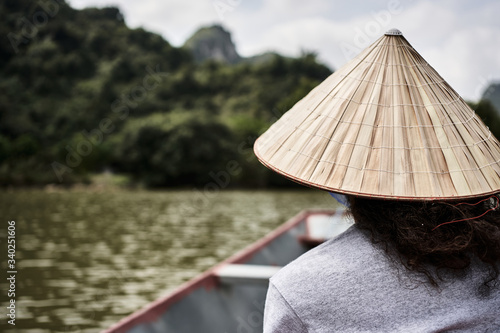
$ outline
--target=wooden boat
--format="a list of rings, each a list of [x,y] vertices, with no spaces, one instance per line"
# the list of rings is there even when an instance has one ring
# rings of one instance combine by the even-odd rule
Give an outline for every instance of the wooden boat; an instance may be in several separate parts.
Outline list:
[[[303,211],[261,239],[239,252],[184,284],[167,296],[156,301],[120,321],[105,331],[105,333],[158,333],[162,332],[189,333],[234,333],[262,332],[264,304],[268,286],[268,279],[282,267],[315,246],[345,231],[351,224],[343,210],[331,211]]]

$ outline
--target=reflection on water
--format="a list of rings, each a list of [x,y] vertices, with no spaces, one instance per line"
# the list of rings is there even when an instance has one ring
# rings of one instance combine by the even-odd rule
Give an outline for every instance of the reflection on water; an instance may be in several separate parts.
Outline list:
[[[261,237],[304,208],[333,208],[336,202],[322,191],[232,191],[216,193],[207,198],[195,191],[111,191],[107,192],[67,191],[46,192],[39,190],[15,190],[0,192],[0,210],[3,221],[0,236],[3,250],[1,268],[6,273],[6,242],[7,220],[16,220],[17,267],[16,306],[17,314],[15,327],[8,325],[3,312],[0,330],[7,333],[64,332],[97,332],[170,291],[177,286]],[[8,290],[5,278],[0,281],[1,291]],[[6,309],[6,295],[2,295],[1,309]]]

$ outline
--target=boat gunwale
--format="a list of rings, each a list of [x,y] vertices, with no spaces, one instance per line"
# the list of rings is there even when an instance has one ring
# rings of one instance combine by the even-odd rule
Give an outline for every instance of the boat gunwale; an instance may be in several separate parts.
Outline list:
[[[297,226],[302,222],[306,222],[309,216],[317,214],[330,214],[334,213],[339,209],[308,209],[300,212],[261,238],[254,242],[227,258],[187,281],[183,283],[165,296],[161,297],[129,315],[119,321],[103,331],[101,333],[118,333],[127,332],[135,326],[139,324],[156,320],[159,317],[172,305],[176,303],[196,289],[203,288],[209,290],[216,287],[218,283],[217,271],[222,267],[229,264],[241,264],[248,261],[251,257],[278,237]]]

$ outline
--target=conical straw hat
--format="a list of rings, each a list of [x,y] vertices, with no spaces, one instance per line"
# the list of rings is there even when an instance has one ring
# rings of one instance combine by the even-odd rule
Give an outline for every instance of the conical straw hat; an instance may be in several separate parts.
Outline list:
[[[392,29],[353,59],[321,83],[269,128],[255,143],[254,150],[257,157],[267,167],[298,182],[328,191],[367,197],[426,200],[470,198],[500,192],[500,144],[470,107],[414,49],[397,29]]]

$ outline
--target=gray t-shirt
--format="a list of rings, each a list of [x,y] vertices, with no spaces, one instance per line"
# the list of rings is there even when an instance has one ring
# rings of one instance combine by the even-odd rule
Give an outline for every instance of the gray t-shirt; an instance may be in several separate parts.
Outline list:
[[[486,269],[482,264],[474,263],[469,270],[459,277],[455,276],[440,283],[440,288],[432,287],[421,274],[407,271],[400,263],[390,259],[381,248],[372,244],[368,235],[354,226],[338,237],[328,241],[305,254],[286,266],[271,278],[265,307],[264,322],[264,333],[284,332],[288,333],[301,332],[452,332],[500,332],[500,287],[491,289],[487,295],[479,290],[483,283],[487,273]]]

